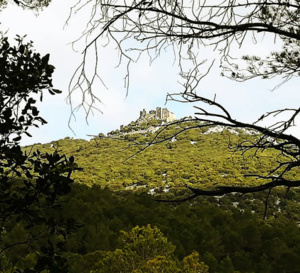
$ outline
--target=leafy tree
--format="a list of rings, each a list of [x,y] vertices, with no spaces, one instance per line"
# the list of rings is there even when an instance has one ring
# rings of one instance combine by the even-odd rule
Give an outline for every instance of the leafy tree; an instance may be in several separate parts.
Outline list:
[[[298,138],[289,134],[287,130],[292,126],[300,111],[300,108],[275,109],[270,112],[265,113],[257,120],[252,123],[243,122],[232,117],[228,110],[212,96],[208,97],[203,97],[197,88],[202,78],[209,73],[215,61],[206,66],[207,62],[199,58],[199,51],[202,46],[211,46],[220,53],[220,63],[223,75],[237,81],[243,81],[257,77],[268,79],[279,75],[283,77],[283,82],[299,75],[300,69],[299,63],[300,30],[299,26],[300,14],[300,4],[299,0],[268,1],[260,0],[251,1],[221,0],[206,2],[191,0],[187,1],[151,0],[130,1],[120,0],[116,1],[108,0],[96,1],[93,7],[93,12],[89,22],[90,26],[86,33],[94,34],[84,50],[84,59],[76,72],[79,78],[74,84],[74,88],[86,84],[86,88],[81,88],[84,92],[88,90],[93,99],[94,94],[91,88],[95,77],[90,80],[85,73],[88,61],[89,51],[96,50],[97,56],[101,54],[100,44],[105,39],[107,47],[116,42],[120,56],[120,61],[125,62],[128,68],[131,62],[138,61],[140,54],[148,54],[150,61],[156,60],[168,47],[175,52],[184,83],[182,92],[168,95],[167,99],[180,102],[197,103],[196,108],[197,112],[191,122],[200,121],[204,122],[195,126],[202,129],[209,127],[235,128],[248,130],[248,135],[256,134],[255,140],[251,140],[247,137],[234,147],[245,155],[251,153],[258,156],[261,151],[270,150],[275,152],[275,157],[279,154],[276,165],[271,167],[267,173],[255,173],[250,176],[257,178],[257,185],[250,187],[240,186],[217,186],[212,190],[208,191],[190,187],[193,194],[190,198],[194,198],[200,195],[221,195],[233,192],[243,193],[269,190],[279,186],[284,186],[288,188],[300,186],[300,180],[298,176],[293,178],[289,176],[290,172],[299,170],[300,162],[299,156],[300,142]],[[245,56],[238,62],[233,61],[238,48],[248,42],[251,35],[257,43],[261,35],[276,38],[276,42],[282,44],[282,51],[273,52],[266,58],[255,56]],[[163,141],[170,141],[175,135],[167,136],[165,133],[169,124],[156,133],[163,139],[154,138],[147,146]],[[194,126],[177,131],[176,135],[194,127]],[[272,117],[281,117],[273,124]],[[129,84],[129,69],[125,78]],[[179,124],[183,121],[177,121],[173,124]],[[206,72],[201,74],[205,68]]]
[[[0,54],[0,201],[0,269],[5,272],[16,269],[21,270],[25,269],[29,272],[40,272],[47,268],[50,272],[66,272],[65,261],[60,254],[59,249],[63,244],[66,234],[74,228],[69,219],[58,219],[54,214],[61,206],[58,202],[59,197],[68,194],[71,189],[72,180],[71,175],[74,170],[79,169],[73,157],[68,158],[64,155],[60,155],[57,150],[52,153],[30,152],[23,152],[20,145],[20,141],[24,135],[30,136],[29,129],[33,126],[37,127],[47,122],[39,115],[39,111],[36,106],[36,98],[42,100],[45,89],[52,95],[62,92],[53,88],[52,81],[52,75],[54,68],[49,62],[49,55],[42,56],[34,51],[32,42],[25,43],[21,37],[17,37],[15,45],[10,44],[7,37],[1,37]],[[32,262],[26,264],[28,259]]]
[[[138,253],[138,255],[142,257],[142,259],[148,260],[153,257],[158,256],[169,256],[175,249],[172,243],[168,242],[166,237],[164,237],[160,230],[156,227],[152,228],[149,224],[147,227],[138,227],[133,228],[130,232],[121,232],[121,235],[119,239],[121,245],[126,249],[130,251],[134,251]]]
[[[140,227],[138,226],[127,232],[122,231],[119,239],[119,248],[112,252],[95,252],[95,257],[98,256],[100,260],[94,267],[98,269],[90,271],[94,273],[99,272],[116,272],[125,273],[134,272],[138,273],[147,272],[152,272],[156,273],[163,272],[169,273],[184,272],[189,272],[208,273],[208,266],[203,263],[199,263],[199,254],[195,252],[183,259],[182,267],[172,254],[176,247],[172,243],[168,242],[158,228],[147,225],[146,227]],[[91,261],[90,257],[87,258]]]
[[[200,264],[199,259],[199,253],[195,252],[192,253],[192,254],[188,256],[183,259],[182,268],[183,266],[182,272],[185,273],[206,273],[210,272],[207,270],[209,269],[207,265],[205,265],[202,261]]]
[[[96,272],[158,272],[159,268],[167,269],[167,272],[173,272],[166,268],[176,268],[173,260],[173,263],[169,256],[174,252],[175,247],[172,243],[168,242],[166,236],[165,238],[158,228],[153,228],[149,225],[146,227],[141,227],[137,226],[128,232],[121,231],[121,234],[119,240],[120,249],[117,249],[113,252],[107,252],[104,258],[102,258],[98,264]]]

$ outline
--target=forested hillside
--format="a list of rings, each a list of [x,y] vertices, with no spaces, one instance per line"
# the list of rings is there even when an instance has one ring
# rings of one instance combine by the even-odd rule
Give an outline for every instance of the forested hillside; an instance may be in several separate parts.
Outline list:
[[[133,189],[141,191],[155,190],[157,192],[167,191],[171,189],[183,189],[184,185],[190,185],[205,188],[209,188],[218,185],[252,185],[258,183],[256,178],[244,178],[245,174],[267,174],[272,167],[276,166],[276,154],[272,152],[259,152],[254,155],[252,151],[244,154],[235,151],[235,144],[240,143],[244,140],[254,139],[260,137],[248,131],[238,130],[224,130],[220,128],[211,131],[206,128],[188,130],[160,144],[152,145],[140,153],[135,154],[153,140],[157,133],[149,133],[114,134],[107,137],[96,137],[90,141],[68,138],[45,144],[34,145],[33,150],[37,149],[43,152],[49,152],[57,149],[67,155],[75,157],[78,165],[83,168],[83,172],[78,172],[73,176],[77,182],[90,186],[95,184],[104,187],[108,186],[112,190],[118,190]],[[196,122],[188,122],[168,127],[156,138],[158,142],[175,134],[187,126],[193,126]],[[30,152],[33,147],[27,147],[25,151]]]
[[[199,197],[195,200],[181,203],[161,203],[153,200],[157,198],[175,198],[189,193],[183,185],[192,185],[196,187],[209,188],[218,183],[226,185],[237,184],[248,185],[257,183],[254,179],[245,178],[243,174],[268,172],[277,157],[269,153],[260,153],[258,158],[249,153],[242,156],[234,151],[234,144],[246,138],[256,138],[249,131],[217,130],[190,130],[169,141],[154,145],[133,157],[129,157],[141,149],[143,143],[150,142],[156,133],[138,134],[115,134],[109,138],[101,136],[88,141],[68,138],[47,144],[40,144],[24,149],[29,153],[37,149],[43,152],[49,152],[57,149],[68,155],[74,155],[76,162],[83,170],[74,174],[75,183],[70,194],[61,198],[62,212],[49,211],[49,217],[56,219],[68,219],[72,231],[65,235],[65,241],[61,240],[59,234],[50,240],[58,246],[66,264],[66,272],[206,272],[298,272],[300,255],[300,202],[300,192],[296,190],[274,189],[270,196],[265,192],[242,195],[234,194],[218,197]],[[19,264],[20,269],[25,268],[34,260],[34,255],[29,251]],[[21,223],[7,236],[7,241],[13,240],[14,233],[25,231]],[[165,138],[174,134],[180,128],[172,126],[159,137]]]

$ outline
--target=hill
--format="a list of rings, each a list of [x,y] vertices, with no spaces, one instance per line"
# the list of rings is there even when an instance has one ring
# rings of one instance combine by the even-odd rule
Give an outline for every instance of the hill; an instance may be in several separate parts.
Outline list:
[[[297,272],[300,253],[300,234],[299,230],[300,198],[299,191],[293,189],[288,192],[274,190],[271,196],[264,192],[242,196],[233,194],[222,197],[203,197],[182,203],[154,203],[152,194],[161,193],[172,197],[186,193],[185,185],[204,188],[210,188],[216,185],[248,185],[260,182],[251,178],[245,178],[244,174],[255,173],[265,173],[276,164],[276,154],[261,152],[258,159],[250,153],[242,155],[234,150],[234,145],[244,140],[259,137],[246,130],[225,130],[221,128],[184,130],[188,127],[197,126],[195,122],[186,122],[179,124],[163,124],[144,128],[142,133],[119,132],[105,136],[101,134],[89,141],[67,138],[49,143],[24,148],[28,154],[37,149],[43,152],[49,152],[57,149],[69,156],[74,156],[78,165],[83,167],[83,171],[74,174],[75,182],[69,195],[62,197],[59,203],[61,207],[60,213],[48,211],[48,219],[68,219],[69,224],[76,223],[76,228],[66,236],[66,242],[62,245],[60,235],[53,237],[69,267],[67,272],[106,272],[134,272],[124,266],[131,266],[133,261],[141,266],[148,261],[141,257],[138,251],[129,249],[121,237],[140,229],[139,240],[131,242],[134,246],[147,246],[157,239],[174,244],[172,255],[155,257],[150,261],[158,263],[168,261],[160,266],[175,265],[180,269],[188,257],[200,257],[191,263],[197,266],[201,262],[208,266],[210,273],[219,272]],[[6,241],[13,241],[16,233],[23,234],[25,229],[20,222],[17,229],[6,235]],[[18,266],[25,269],[30,264],[34,256],[29,250],[27,255]],[[159,228],[165,237],[154,238],[148,225]],[[207,270],[199,271],[170,270],[165,272],[208,272]],[[153,139],[161,143],[154,145],[149,145]],[[145,240],[143,235],[145,231],[150,232]],[[156,128],[155,133],[147,129],[151,127]],[[183,130],[181,134],[174,136],[179,130]],[[162,247],[156,246],[154,252]],[[153,272],[143,270],[137,272]],[[162,133],[157,135],[163,127]],[[268,200],[266,207],[266,196]]]
[[[95,184],[115,190],[132,190],[145,191],[150,193],[184,189],[185,184],[195,187],[210,188],[216,185],[253,185],[259,183],[258,179],[244,177],[245,174],[266,174],[276,163],[276,153],[260,152],[254,156],[250,152],[242,155],[234,150],[234,145],[248,139],[260,137],[244,130],[226,130],[220,127],[211,129],[203,128],[184,130],[188,126],[195,126],[197,123],[188,121],[183,123],[170,125],[171,124],[148,124],[148,128],[141,128],[137,127],[138,122],[133,126],[128,125],[123,127],[143,129],[142,133],[133,129],[129,132],[117,132],[109,133],[107,137],[102,134],[88,141],[84,140],[67,138],[46,144],[38,144],[33,147],[43,152],[51,151],[57,149],[69,156],[73,155],[78,165],[83,168],[83,172],[74,174],[75,181],[91,186]],[[157,136],[157,130],[164,128],[163,132]],[[179,130],[184,131],[180,134],[172,138]],[[160,143],[148,146],[154,140]],[[31,147],[25,149],[30,152]],[[145,147],[144,151],[138,152]],[[161,143],[165,139],[169,140]]]

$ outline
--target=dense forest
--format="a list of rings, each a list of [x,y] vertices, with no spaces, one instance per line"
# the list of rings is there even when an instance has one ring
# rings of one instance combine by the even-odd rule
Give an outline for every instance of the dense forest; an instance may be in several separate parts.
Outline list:
[[[75,181],[70,194],[60,199],[61,214],[50,209],[49,216],[60,219],[68,219],[71,229],[64,239],[54,236],[51,246],[59,248],[68,272],[297,272],[299,268],[300,248],[300,232],[299,228],[300,210],[300,192],[296,190],[274,189],[270,196],[265,192],[242,195],[234,194],[217,197],[200,197],[192,201],[180,203],[161,203],[153,199],[173,199],[190,194],[184,185],[193,185],[193,187],[210,188],[217,184],[228,184],[237,183],[246,185],[258,183],[243,174],[268,172],[276,157],[268,152],[255,157],[252,153],[242,155],[234,150],[234,145],[244,139],[259,137],[249,131],[237,130],[226,130],[220,128],[213,130],[194,129],[184,132],[175,139],[152,146],[139,153],[143,143],[151,141],[157,133],[132,134],[118,133],[106,138],[103,134],[89,141],[69,138],[24,148],[27,153],[34,153],[38,150],[46,155],[57,151],[76,158],[76,163],[83,169],[73,174]],[[20,248],[17,252],[15,249],[11,255],[25,251],[24,256],[17,265],[26,268],[35,255]],[[165,139],[191,123],[181,124],[181,128],[176,125],[169,127],[160,137]],[[16,233],[21,234],[27,229],[20,222],[7,237],[6,241],[11,242]]]
[[[134,188],[143,191],[145,187],[160,192],[170,188],[177,189],[183,189],[185,184],[207,188],[222,185],[242,184],[249,185],[258,183],[257,178],[244,178],[245,174],[257,173],[266,174],[277,164],[276,157],[279,153],[269,151],[265,152],[260,151],[254,155],[250,152],[242,155],[235,151],[235,145],[246,140],[258,138],[250,132],[239,130],[224,130],[220,128],[210,130],[202,128],[184,131],[176,137],[171,136],[187,127],[194,126],[197,122],[186,122],[179,125],[161,126],[164,130],[159,134],[150,132],[125,134],[113,134],[109,133],[109,137],[103,137],[100,132],[100,137],[96,137],[89,141],[84,140],[67,138],[46,144],[37,144],[32,147],[26,147],[28,154],[36,149],[42,152],[52,152],[57,150],[67,155],[75,157],[77,164],[85,171],[75,173],[73,176],[77,182],[89,185],[97,184],[103,187],[108,186],[113,190],[121,190]],[[155,136],[157,142],[173,137],[169,140],[159,144],[148,146]],[[294,171],[291,175],[296,177],[298,172]]]

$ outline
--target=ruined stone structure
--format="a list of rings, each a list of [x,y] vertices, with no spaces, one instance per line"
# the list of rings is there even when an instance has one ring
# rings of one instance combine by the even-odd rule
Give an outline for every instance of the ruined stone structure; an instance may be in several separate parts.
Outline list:
[[[171,112],[166,108],[156,107],[156,110],[150,110],[148,115],[146,111],[144,108],[141,112],[140,110],[140,115],[139,119],[142,119],[146,117],[151,117],[151,116],[155,118],[156,119],[165,121],[170,122],[175,120],[176,119],[175,114]]]
[[[157,107],[156,109],[155,116],[156,119],[162,119],[162,112],[161,107]]]
[[[140,118],[139,116],[140,119],[145,117],[146,115],[146,111],[144,108],[141,112],[140,110]]]
[[[156,110],[156,118],[158,119],[165,120],[169,122],[170,121],[172,121],[176,119],[175,114],[171,112],[166,108],[157,107]]]

